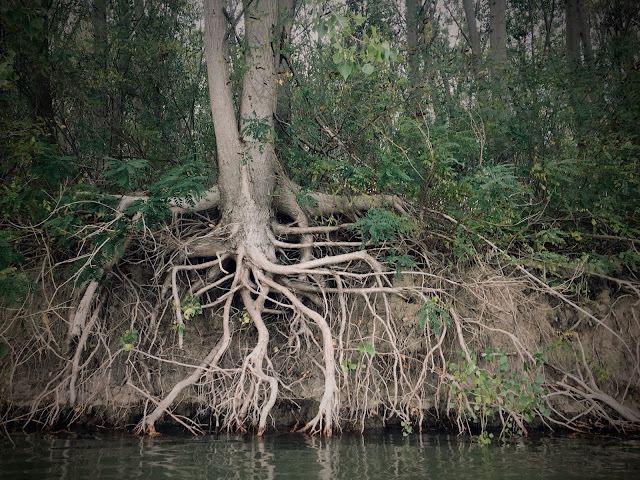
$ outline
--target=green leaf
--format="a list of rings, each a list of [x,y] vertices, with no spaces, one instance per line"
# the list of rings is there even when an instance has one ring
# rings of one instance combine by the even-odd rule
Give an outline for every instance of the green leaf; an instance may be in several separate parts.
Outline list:
[[[353,63],[351,62],[347,62],[340,64],[337,68],[339,72],[342,76],[344,80],[347,80],[353,70]]]
[[[315,28],[314,28],[317,33],[320,40],[328,33],[329,29],[327,23],[323,22],[321,23],[316,24]]]
[[[374,356],[376,352],[375,348],[370,341],[367,341],[365,344],[365,349],[368,354],[372,356]]]
[[[375,69],[373,65],[369,63],[365,63],[361,68],[362,72],[366,75],[371,75],[374,71]]]
[[[6,355],[10,352],[10,346],[8,342],[4,337],[0,337],[0,358],[4,357]]]

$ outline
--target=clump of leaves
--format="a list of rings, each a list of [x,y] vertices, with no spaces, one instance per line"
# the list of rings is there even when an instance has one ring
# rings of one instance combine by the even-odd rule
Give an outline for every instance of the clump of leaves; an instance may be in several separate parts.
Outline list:
[[[181,302],[181,307],[184,320],[188,320],[197,315],[202,313],[202,308],[198,297],[190,296],[183,302]]]
[[[271,139],[273,132],[268,117],[262,118],[252,117],[254,118],[242,118],[243,127],[241,133],[244,138],[251,138],[259,144],[259,152],[264,154],[264,148]]]
[[[366,244],[370,241],[376,248],[382,242],[393,239],[396,234],[410,235],[415,229],[415,225],[409,218],[401,217],[390,211],[383,208],[373,208],[368,211],[366,215],[349,227],[351,229],[357,229],[361,235],[362,241],[361,249],[364,249]]]
[[[131,329],[130,331],[128,328],[120,339],[120,345],[125,352],[131,351],[134,343],[138,340],[138,333],[136,329]]]
[[[243,308],[242,312],[241,312],[239,320],[242,325],[246,325],[250,323],[252,321],[251,320],[247,311],[246,308]]]
[[[373,357],[375,355],[376,351],[371,341],[366,341],[365,344],[361,345],[358,347],[358,351],[361,357],[366,353]]]
[[[388,41],[384,40],[373,25],[368,29],[364,29],[366,18],[359,13],[343,14],[336,11],[330,11],[327,16],[323,10],[319,15],[315,23],[314,30],[318,35],[320,42],[327,34],[333,51],[332,60],[341,76],[346,80],[352,73],[358,69],[366,76],[373,74],[376,68],[393,62],[399,54]],[[354,35],[355,31],[362,29],[367,30],[356,43]]]
[[[403,269],[408,267],[412,267],[416,266],[416,262],[410,255],[406,254],[397,254],[395,249],[389,249],[389,255],[382,257],[382,260],[392,265],[395,265],[396,273],[396,278],[400,278]]]
[[[145,179],[146,175],[145,171],[149,165],[147,160],[143,159],[132,159],[125,161],[105,156],[104,160],[105,166],[105,170],[103,174],[110,182],[116,184],[125,190],[130,190],[137,187],[139,183]]]
[[[25,296],[28,290],[29,282],[25,273],[19,271],[18,267],[24,260],[23,256],[17,251],[16,245],[18,241],[18,236],[9,231],[0,232],[0,302],[8,305],[12,305],[22,300]]]
[[[405,420],[403,420],[402,422],[401,420],[402,433],[404,437],[405,437],[413,433],[413,429],[410,422]]]
[[[450,327],[450,315],[446,308],[446,306],[442,304],[437,296],[435,296],[427,301],[423,307],[419,309],[416,313],[419,328],[423,329],[428,321],[432,332],[437,338],[441,335],[443,326]]]
[[[458,363],[449,363],[449,370],[454,377],[448,381],[450,392],[449,408],[464,417],[468,416],[479,422],[482,431],[479,441],[490,442],[490,436],[486,435],[488,419],[499,413],[510,412],[504,422],[503,434],[519,436],[524,433],[519,425],[531,422],[536,416],[545,417],[550,416],[550,411],[545,404],[545,398],[549,391],[543,388],[545,377],[541,369],[547,358],[542,352],[534,354],[534,370],[529,372],[530,367],[527,362],[523,363],[522,373],[511,370],[508,356],[501,348],[486,347],[485,354],[490,363],[497,363],[497,373],[479,366],[476,355],[472,353],[468,360],[465,352],[461,351],[462,360]]]
[[[341,365],[344,371],[347,373],[350,371],[355,370],[359,367],[363,368],[367,368],[367,365],[365,361],[365,353],[372,357],[376,354],[376,350],[371,341],[367,341],[363,344],[358,346],[358,352],[359,356],[355,361],[351,358],[342,360]]]
[[[192,295],[190,295],[185,300],[180,302],[180,307],[182,314],[182,320],[187,321],[194,317],[194,316],[202,313],[202,307],[200,303],[199,298]],[[176,318],[173,323],[172,328],[175,332],[176,330],[180,336],[184,332],[185,326],[184,322],[180,323],[178,319]],[[175,301],[174,306],[175,308]]]
[[[487,446],[491,444],[494,437],[494,434],[486,431],[484,431],[478,436],[477,440],[481,447],[482,446]]]
[[[174,167],[163,173],[162,177],[149,187],[149,195],[164,202],[167,202],[172,199],[182,199],[186,202],[188,206],[194,206],[197,201],[206,193],[208,176],[206,163],[201,160],[195,159],[191,157],[187,157],[179,159],[180,163]]]

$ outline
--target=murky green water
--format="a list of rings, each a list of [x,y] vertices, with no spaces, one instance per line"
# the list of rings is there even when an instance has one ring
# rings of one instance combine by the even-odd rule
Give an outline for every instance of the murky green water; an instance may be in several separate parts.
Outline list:
[[[65,479],[97,478],[278,479],[436,479],[440,480],[475,479],[595,479],[640,478],[640,439],[601,438],[595,439],[573,438],[548,438],[526,439],[510,444],[481,447],[467,438],[434,434],[414,435],[404,438],[398,433],[397,434],[339,435],[329,441],[316,437],[272,434],[261,440],[248,436],[170,437],[142,438],[126,435],[105,434],[88,437],[14,434],[12,438],[14,445],[5,437],[0,439],[0,479],[46,478]]]

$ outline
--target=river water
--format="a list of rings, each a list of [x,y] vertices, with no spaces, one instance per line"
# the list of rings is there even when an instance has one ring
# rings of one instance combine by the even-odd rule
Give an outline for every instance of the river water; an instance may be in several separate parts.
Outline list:
[[[467,479],[595,479],[640,478],[640,438],[596,438],[538,437],[482,447],[467,437],[433,434],[415,434],[405,437],[398,433],[384,433],[336,435],[330,440],[302,435],[280,434],[267,434],[263,440],[254,436],[214,435],[199,437],[162,436],[153,438],[119,434],[98,434],[89,436],[32,434],[22,434],[0,437],[0,479],[100,479],[160,478],[211,479],[351,479],[355,480],[428,479],[448,480]]]

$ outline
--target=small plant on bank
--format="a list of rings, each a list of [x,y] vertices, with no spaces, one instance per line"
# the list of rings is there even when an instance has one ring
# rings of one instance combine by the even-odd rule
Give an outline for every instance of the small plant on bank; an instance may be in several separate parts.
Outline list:
[[[246,325],[250,323],[252,321],[251,320],[246,309],[245,307],[241,312],[239,320],[242,325]]]
[[[397,234],[408,235],[415,231],[415,226],[409,218],[401,217],[386,209],[382,208],[373,208],[368,211],[366,215],[349,227],[351,229],[357,229],[362,239],[361,249],[364,249],[366,244],[370,242],[377,248],[381,242],[392,240]],[[410,262],[411,258],[402,256],[403,263]],[[399,256],[392,263],[397,263]]]
[[[401,421],[402,431],[403,436],[405,437],[413,433],[413,429],[410,422],[406,420],[402,420],[404,421]]]
[[[197,315],[202,313],[202,308],[198,297],[189,296],[185,302],[181,302],[181,307],[184,319],[188,320]]]
[[[131,329],[130,331],[128,328],[120,339],[120,345],[125,352],[131,351],[133,344],[137,341],[138,337],[138,333],[136,329]]]
[[[347,373],[350,371],[355,370],[360,366],[363,368],[367,368],[367,364],[364,360],[365,353],[372,357],[376,354],[375,348],[370,340],[361,345],[358,348],[359,357],[354,363],[351,358],[342,360],[341,365],[344,371]]]
[[[183,320],[185,321],[189,320],[195,316],[202,313],[202,307],[200,303],[199,298],[191,295],[184,301],[179,303],[182,311]],[[176,319],[172,325],[172,329],[178,332],[180,335],[184,332],[185,324],[180,322]]]
[[[493,439],[494,439],[494,434],[486,431],[483,431],[478,437],[477,439],[478,443],[482,446],[487,446],[491,444]]]
[[[499,417],[503,426],[500,436],[522,436],[527,434],[524,424],[532,422],[536,416],[547,417],[551,414],[545,404],[545,398],[548,392],[543,386],[546,380],[541,368],[547,360],[545,354],[537,353],[533,356],[535,364],[532,372],[527,362],[523,362],[523,373],[511,370],[508,356],[501,348],[486,347],[485,356],[491,364],[497,364],[497,373],[491,372],[496,369],[480,368],[475,354],[470,354],[468,359],[466,352],[460,352],[463,359],[458,363],[449,363],[449,370],[452,376],[448,382],[450,397],[449,409],[454,410],[460,419],[471,419],[480,424],[481,432],[478,441],[482,444],[490,443],[492,437],[487,431],[488,423],[492,418]]]
[[[435,296],[427,301],[423,307],[419,309],[416,314],[419,328],[423,329],[428,321],[432,331],[436,337],[440,337],[443,326],[450,327],[450,315],[446,308],[446,306],[442,304],[437,296]]]

